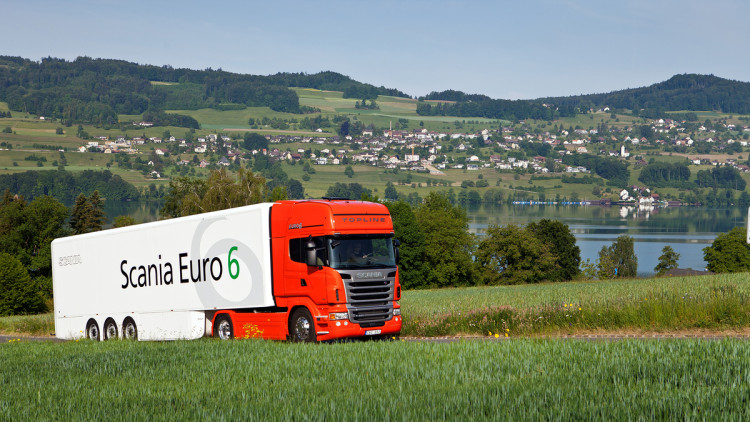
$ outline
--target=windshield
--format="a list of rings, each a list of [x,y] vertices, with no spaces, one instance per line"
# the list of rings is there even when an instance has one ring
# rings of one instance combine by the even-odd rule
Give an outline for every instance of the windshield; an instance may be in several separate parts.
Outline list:
[[[350,269],[396,267],[393,242],[392,237],[367,237],[347,236],[345,237],[328,238],[328,250],[330,258],[330,266],[335,269]]]

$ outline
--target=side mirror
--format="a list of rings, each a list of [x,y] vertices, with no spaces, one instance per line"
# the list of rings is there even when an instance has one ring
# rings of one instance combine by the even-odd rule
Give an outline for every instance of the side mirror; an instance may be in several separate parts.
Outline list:
[[[309,239],[306,244],[306,264],[309,266],[317,266],[317,257],[315,243]]]

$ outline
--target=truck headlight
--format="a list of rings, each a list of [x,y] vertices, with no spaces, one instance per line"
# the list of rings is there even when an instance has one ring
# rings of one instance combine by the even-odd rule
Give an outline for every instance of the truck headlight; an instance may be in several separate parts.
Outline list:
[[[393,314],[394,316],[398,316],[401,315],[401,311],[400,308],[394,308],[393,310]]]
[[[346,312],[336,312],[332,313],[329,313],[329,320],[333,321],[338,320],[348,320],[348,313]]]

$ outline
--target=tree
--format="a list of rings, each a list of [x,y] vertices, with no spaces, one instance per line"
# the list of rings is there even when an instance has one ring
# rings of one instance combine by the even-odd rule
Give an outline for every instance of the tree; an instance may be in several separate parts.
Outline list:
[[[634,241],[632,237],[625,235],[621,235],[609,247],[603,246],[599,253],[599,271],[598,275],[600,279],[631,277],[637,276],[637,257],[634,251]]]
[[[77,197],[71,213],[70,225],[73,230],[73,234],[82,234],[102,230],[105,220],[105,216],[102,207],[102,203],[97,189],[88,199],[82,192]]]
[[[474,284],[473,275],[472,253],[474,252],[474,238],[468,231],[468,219],[465,210],[457,206],[453,206],[444,195],[432,191],[415,211],[415,216],[425,236],[425,278],[427,286],[436,287],[456,286]]]
[[[289,199],[303,199],[305,194],[304,192],[304,188],[298,180],[294,179],[290,179],[286,182],[287,194]]]
[[[277,186],[271,191],[270,196],[270,201],[273,202],[279,201],[288,199],[287,198],[287,190],[286,186],[280,185],[281,186]]]
[[[399,274],[400,282],[405,289],[418,288],[422,288],[426,287],[424,269],[425,237],[420,226],[417,221],[412,208],[409,204],[403,201],[385,203],[392,217],[395,238],[400,241],[400,247]]]
[[[659,258],[659,263],[655,266],[654,270],[657,276],[661,276],[671,269],[677,268],[680,254],[676,253],[671,246],[665,245],[662,250],[662,254]]]
[[[350,166],[346,166],[344,173],[348,178],[352,178],[354,174],[354,170],[353,170],[352,166],[348,165]]]
[[[719,234],[711,245],[703,249],[704,255],[704,259],[707,263],[706,268],[710,271],[720,273],[750,271],[750,247],[746,242],[746,230],[742,227],[735,227],[727,233]]]
[[[333,198],[345,198],[353,200],[358,200],[362,198],[363,194],[368,196],[372,196],[372,191],[358,183],[354,183],[346,184],[338,182],[328,188],[325,196]]]
[[[46,306],[37,286],[32,281],[23,264],[15,257],[5,252],[0,252],[0,316],[32,314],[44,312],[47,310]]]
[[[0,251],[11,254],[20,261],[32,280],[46,296],[51,297],[52,293],[51,284],[51,241],[56,238],[67,236],[69,232],[64,225],[69,213],[68,209],[60,202],[49,196],[39,196],[28,204],[20,197],[11,195],[7,190],[0,206]]]
[[[91,206],[91,210],[90,231],[97,231],[101,230],[106,221],[106,217],[103,208],[103,204],[101,200],[100,195],[98,190],[94,190],[94,192],[89,196],[88,200]]]
[[[350,123],[348,119],[347,118],[340,126],[338,130],[339,135],[343,137],[349,135],[350,129]]]
[[[386,186],[384,191],[384,195],[385,199],[394,201],[399,199],[398,198],[398,193],[395,187],[392,182],[386,182]]]
[[[480,276],[484,283],[492,285],[503,284],[532,283],[542,281],[548,273],[553,270],[555,263],[555,257],[550,251],[550,246],[537,238],[531,230],[511,224],[503,227],[492,225],[488,227],[486,234],[479,243],[476,253],[476,261],[479,267]]]
[[[194,180],[180,180],[174,184],[170,183],[170,188],[161,214],[167,216],[184,216],[232,208],[261,202],[266,198],[267,190],[265,178],[244,169],[239,169],[236,180],[224,168],[212,171],[207,181],[203,182]]]
[[[250,151],[257,150],[268,149],[268,140],[264,136],[257,133],[251,132],[246,132],[244,136],[243,143],[243,148]]]
[[[527,227],[534,235],[538,239],[543,243],[548,245],[551,252],[555,259],[553,268],[545,275],[545,279],[552,281],[567,281],[571,280],[580,274],[580,266],[581,260],[580,249],[576,244],[576,240],[566,224],[556,220],[543,219],[536,222],[530,223]]]

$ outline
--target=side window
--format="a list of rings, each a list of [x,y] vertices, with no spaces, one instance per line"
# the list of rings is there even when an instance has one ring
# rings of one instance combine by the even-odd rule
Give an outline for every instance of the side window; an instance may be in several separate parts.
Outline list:
[[[296,262],[305,263],[304,255],[304,251],[303,247],[306,239],[291,239],[289,242],[289,251],[290,257],[292,261]]]
[[[292,261],[301,263],[305,263],[306,259],[306,245],[309,237],[293,239],[289,240],[289,254]],[[317,260],[320,265],[328,265],[327,254],[327,250],[325,241],[325,237],[321,236],[313,237],[312,240],[315,244],[316,248]]]

